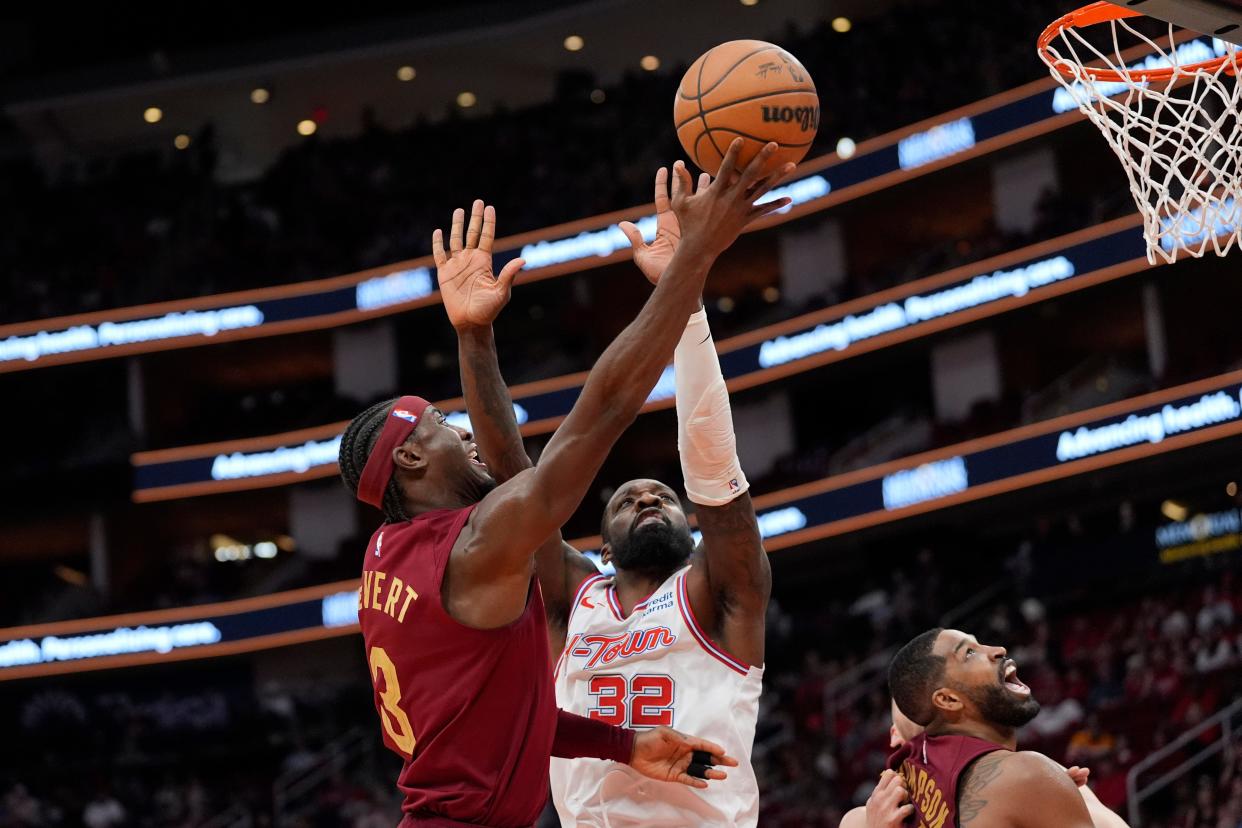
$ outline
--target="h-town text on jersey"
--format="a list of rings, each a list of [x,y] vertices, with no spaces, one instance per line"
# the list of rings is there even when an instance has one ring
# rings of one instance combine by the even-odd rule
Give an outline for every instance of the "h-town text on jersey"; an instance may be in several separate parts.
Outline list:
[[[668,627],[660,626],[611,635],[595,634],[576,634],[565,649],[572,658],[586,659],[582,668],[589,669],[597,666],[610,664],[618,660],[672,646],[677,640],[676,636]]]

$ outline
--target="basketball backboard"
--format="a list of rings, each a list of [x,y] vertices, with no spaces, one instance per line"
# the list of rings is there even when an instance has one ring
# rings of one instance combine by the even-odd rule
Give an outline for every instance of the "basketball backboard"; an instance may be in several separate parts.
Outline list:
[[[1183,28],[1218,37],[1242,46],[1242,0],[1108,0],[1116,5],[1134,10],[1151,17],[1173,23]]]

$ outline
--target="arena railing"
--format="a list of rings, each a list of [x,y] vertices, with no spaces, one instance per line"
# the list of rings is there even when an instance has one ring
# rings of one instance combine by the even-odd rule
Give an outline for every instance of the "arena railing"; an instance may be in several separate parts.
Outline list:
[[[1132,828],[1142,828],[1142,804],[1156,794],[1204,762],[1218,754],[1224,753],[1227,757],[1238,748],[1233,737],[1237,731],[1235,720],[1242,717],[1242,698],[1204,720],[1134,765],[1127,773],[1126,782],[1129,823]],[[1204,734],[1218,728],[1222,731],[1220,737],[1207,744],[1175,766],[1140,788],[1139,777],[1148,770],[1159,767],[1162,762],[1181,751]]]
[[[731,392],[754,387],[1102,283],[1149,270],[1138,216],[1115,220],[828,308],[719,341],[722,369]],[[134,453],[134,501],[145,502],[292,484],[335,475],[340,435],[347,423],[341,422],[269,436]],[[513,386],[510,390],[523,436],[551,433],[568,414],[587,376],[582,372]],[[674,403],[671,365],[663,374],[642,412],[669,409]],[[461,397],[436,403],[455,422],[468,425]]]
[[[403,312],[439,302],[430,255],[348,275],[293,284],[53,318],[0,326],[0,373],[188,347],[337,327]],[[860,143],[849,159],[831,153],[801,164],[795,178],[781,189],[795,200],[790,209],[755,225],[754,231],[776,226],[1052,132],[1083,119],[1071,95],[1048,77]],[[497,240],[497,267],[520,254],[529,262],[517,281],[524,283],[580,272],[628,258],[628,245],[616,224],[623,220],[636,221],[646,236],[654,236],[654,215],[643,205]],[[1224,41],[1205,37],[1187,41],[1179,47],[1211,55],[1224,48]],[[1139,59],[1146,53],[1140,45],[1128,56]]]
[[[766,494],[755,494],[754,503],[766,549],[774,552],[1034,486],[1242,435],[1242,370],[1213,377]],[[0,681],[81,671],[241,653],[357,632],[358,581],[348,581],[218,604],[0,629]],[[1202,517],[1189,533],[1169,532],[1183,524],[1160,527],[1152,551],[1161,563],[1214,554],[1242,543],[1242,516],[1237,511]],[[571,545],[591,555],[599,548],[600,536],[577,538]]]
[[[295,824],[295,818],[317,803],[313,793],[321,789],[337,773],[347,769],[361,756],[365,754],[374,742],[372,733],[359,727],[354,727],[319,751],[316,762],[307,768],[293,768],[281,774],[272,784],[272,824],[277,828]]]

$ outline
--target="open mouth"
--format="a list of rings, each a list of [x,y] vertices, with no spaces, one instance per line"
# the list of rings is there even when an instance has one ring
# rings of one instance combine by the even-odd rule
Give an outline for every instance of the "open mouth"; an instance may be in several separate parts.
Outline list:
[[[483,469],[487,468],[486,464],[479,459],[477,447],[471,446],[467,453],[468,460],[474,465]]]
[[[1002,673],[1002,681],[1005,687],[1012,692],[1018,695],[1029,696],[1031,692],[1029,687],[1022,682],[1018,677],[1016,664],[1012,660],[1007,662]]]
[[[659,509],[647,509],[640,513],[636,519],[633,528],[637,529],[649,524],[654,523],[666,524],[667,520]]]

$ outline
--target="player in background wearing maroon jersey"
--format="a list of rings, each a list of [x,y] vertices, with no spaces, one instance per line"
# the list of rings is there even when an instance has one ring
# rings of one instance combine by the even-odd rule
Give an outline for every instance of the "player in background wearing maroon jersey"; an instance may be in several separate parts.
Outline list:
[[[758,785],[749,761],[761,689],[765,615],[772,577],[746,480],[737,459],[728,394],[704,309],[690,316],[674,354],[678,439],[685,489],[694,503],[703,541],[697,549],[676,491],[660,481],[641,479],[624,482],[610,498],[602,518],[603,560],[616,565],[616,578],[604,579],[591,561],[553,535],[537,555],[537,570],[548,615],[551,654],[560,656],[556,671],[558,705],[593,718],[648,727],[662,719],[717,741],[743,763],[727,780],[703,792],[654,787],[606,763],[552,763],[553,796],[565,826],[704,825],[754,826],[758,818]],[[488,450],[493,475],[503,481],[530,466],[493,347],[479,342],[461,344],[462,385],[479,445]],[[681,243],[682,229],[670,202],[668,171],[661,168],[655,179],[656,234],[648,245],[632,222],[619,225],[633,247],[635,263],[653,285],[659,285]],[[667,636],[668,647],[636,648],[614,658],[602,649],[583,655],[601,641],[649,641],[653,630]],[[575,640],[593,643],[564,651],[572,617]],[[690,174],[678,166],[673,183],[692,187]],[[710,187],[711,177],[703,173],[698,188]]]
[[[364,501],[381,509],[387,518],[368,544],[359,599],[361,625],[386,744],[406,760],[399,779],[406,825],[472,825],[519,828],[533,824],[546,800],[549,756],[598,757],[624,762],[655,778],[698,786],[725,775],[704,765],[729,763],[718,746],[662,728],[641,734],[555,711],[542,598],[534,574],[534,553],[573,513],[614,442],[636,416],[667,362],[697,301],[710,266],[750,222],[789,204],[788,198],[755,205],[790,169],[764,177],[761,170],[777,147],[771,143],[739,174],[733,173],[742,141],[732,143],[721,168],[730,173],[694,193],[674,182],[672,202],[685,236],[662,281],[637,316],[598,359],[574,408],[550,440],[538,465],[497,486],[478,457],[469,432],[453,427],[425,399],[409,396],[373,407],[352,421],[342,438],[340,462],[344,482]],[[508,294],[521,260],[492,277],[490,252],[495,212],[487,209],[462,237],[463,214],[457,212],[447,254],[439,230],[432,240],[442,294],[468,326],[481,318],[495,294]]]
[[[885,770],[866,805],[851,809],[843,818],[839,828],[899,828],[913,812],[914,806],[910,804],[904,777],[892,770]],[[1078,788],[1091,816],[1095,828],[1129,828],[1123,819],[1102,803],[1088,786],[1089,768],[1074,766],[1066,769],[1066,773]],[[924,729],[909,719],[893,702],[891,706],[892,723],[890,727],[889,747],[896,749],[923,733]]]
[[[926,731],[904,743],[890,759],[890,768],[904,777],[917,824],[944,828],[1092,828],[1096,826],[1124,826],[1124,822],[1105,808],[1090,808],[1094,796],[1087,788],[1081,792],[1065,768],[1040,753],[1017,750],[1016,731],[1039,713],[1040,706],[1017,676],[1017,666],[1002,647],[981,645],[974,636],[955,630],[935,628],[916,637],[897,652],[890,666],[889,685],[894,703]]]

